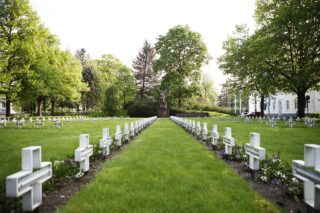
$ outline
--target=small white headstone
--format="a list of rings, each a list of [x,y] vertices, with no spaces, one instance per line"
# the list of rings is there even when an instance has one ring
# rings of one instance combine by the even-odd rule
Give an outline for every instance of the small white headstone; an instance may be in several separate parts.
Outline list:
[[[223,142],[225,145],[225,154],[229,155],[232,154],[232,147],[235,146],[235,141],[233,137],[232,136],[232,131],[230,127],[226,127],[225,130],[225,135],[223,137]]]
[[[80,163],[80,171],[81,171],[85,172],[89,170],[90,163],[89,159],[91,155],[92,157],[93,151],[93,146],[89,144],[89,134],[81,134],[80,137],[80,141],[79,146],[75,151],[75,161]]]
[[[260,147],[260,134],[258,133],[250,133],[250,143],[245,145],[245,151],[249,156],[249,165],[250,169],[255,170],[259,170],[259,162],[260,160],[264,160],[266,155],[266,152],[264,148]]]
[[[32,211],[41,205],[42,201],[42,183],[43,183],[52,177],[52,166],[51,162],[42,162],[41,146],[31,146],[22,149],[22,171],[16,173],[6,177],[6,196],[16,198],[22,196],[23,211]],[[37,169],[36,172],[32,170]]]
[[[103,131],[103,135],[102,139],[100,139],[99,143],[100,147],[102,150],[102,155],[105,156],[109,155],[110,153],[110,147],[112,143],[112,139],[109,134],[109,128],[104,128]]]
[[[134,122],[131,122],[130,127],[130,137],[133,138],[135,134],[135,129]]]
[[[207,127],[207,123],[205,121],[203,124],[202,134],[202,138],[205,142],[207,139],[208,131]]]
[[[127,143],[130,139],[130,131],[128,123],[125,123],[124,134],[123,133],[124,137],[124,139]]]
[[[213,125],[212,136],[212,145],[214,146],[218,145],[219,134],[218,130],[218,126],[215,124]]]
[[[119,125],[117,125],[116,127],[115,138],[116,144],[119,148],[121,146],[122,138],[121,126]]]
[[[293,160],[292,168],[293,170],[293,175],[304,182],[304,199],[305,203],[315,209],[320,210],[320,145],[310,144],[304,144],[304,161],[300,160]]]

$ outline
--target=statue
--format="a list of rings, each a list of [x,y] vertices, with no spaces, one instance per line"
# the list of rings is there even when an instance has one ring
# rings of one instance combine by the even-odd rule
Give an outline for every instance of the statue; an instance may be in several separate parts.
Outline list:
[[[167,90],[159,90],[160,94],[160,108],[165,108],[166,110],[167,106],[166,97]]]

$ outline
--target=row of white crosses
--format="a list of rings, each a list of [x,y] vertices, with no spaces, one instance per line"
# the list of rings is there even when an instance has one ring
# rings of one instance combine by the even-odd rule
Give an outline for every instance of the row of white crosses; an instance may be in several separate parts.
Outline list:
[[[260,147],[260,134],[258,133],[250,133],[250,143],[246,144],[245,149],[247,155],[248,153],[249,157],[249,164],[250,168],[254,171],[259,170],[259,162],[260,160],[264,160],[266,155],[266,152],[264,148]],[[201,127],[201,126],[198,121],[196,129],[195,127],[194,129],[194,121],[189,121],[189,120],[173,116],[169,117],[176,123],[181,126],[182,126],[188,131],[193,133],[193,135],[195,130],[197,136],[198,136],[198,132]],[[223,144],[225,144],[225,154],[227,155],[231,155],[232,153],[232,149],[235,145],[235,140],[232,136],[232,130],[230,127],[226,127],[225,132],[223,138]],[[219,137],[218,126],[214,123],[213,128],[211,133],[212,135],[212,139],[211,143],[213,147],[217,146]],[[207,125],[208,124],[204,123],[203,134],[207,134],[208,130],[207,129]],[[203,138],[205,137],[207,136],[203,136]]]
[[[17,198],[22,196],[22,211],[33,211],[42,204],[42,184],[52,177],[52,166],[51,162],[42,162],[41,146],[31,146],[22,149],[22,169],[21,171],[6,177],[6,193],[7,197]],[[93,147],[89,142],[89,134],[81,134],[80,137],[79,147],[75,151],[75,161],[80,163],[80,172],[85,172],[89,170],[90,164],[90,158],[93,154]],[[138,133],[148,126],[158,118],[156,117],[152,117],[141,120],[131,123],[131,130],[128,124],[125,125],[124,137],[127,139],[131,136],[132,137]],[[112,143],[112,138],[110,137],[108,128],[103,128],[103,136],[99,143],[103,155],[106,156],[110,154],[110,146]],[[120,126],[117,126],[118,132]]]

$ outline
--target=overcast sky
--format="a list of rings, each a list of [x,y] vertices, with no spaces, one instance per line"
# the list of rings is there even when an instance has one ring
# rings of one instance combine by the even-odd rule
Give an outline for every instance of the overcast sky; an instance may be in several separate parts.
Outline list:
[[[253,16],[255,7],[255,0],[141,0],[41,0],[30,0],[32,8],[36,10],[42,21],[50,30],[59,37],[62,49],[69,49],[73,53],[78,49],[85,48],[92,58],[99,58],[104,54],[112,54],[118,58],[125,64],[131,67],[132,61],[137,55],[143,44],[146,39],[153,44],[156,42],[159,35],[165,35],[169,29],[177,25],[189,25],[193,31],[197,31],[202,35],[212,59],[208,66],[202,68],[203,72],[208,73],[215,83],[215,87],[219,90],[221,84],[226,80],[217,64],[217,57],[222,54],[222,44],[232,32],[237,24],[247,24],[252,30],[255,25]]]

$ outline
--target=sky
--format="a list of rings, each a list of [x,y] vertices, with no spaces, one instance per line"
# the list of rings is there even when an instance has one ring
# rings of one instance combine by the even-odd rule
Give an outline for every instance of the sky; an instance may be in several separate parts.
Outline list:
[[[192,30],[201,34],[203,39],[207,46],[209,54],[212,58],[208,65],[202,67],[202,72],[214,81],[215,88],[219,94],[221,88],[221,84],[225,82],[226,77],[219,68],[217,62],[217,58],[223,54],[222,46],[224,41],[231,35],[237,24],[247,24],[250,29],[254,29],[255,25],[254,18],[255,0],[140,0],[39,0],[30,0],[32,8],[37,11],[42,23],[54,34],[58,36],[60,40],[60,48],[70,50],[73,54],[77,49],[85,48],[87,53],[94,59],[98,59],[104,54],[111,54],[118,58],[126,65],[131,67],[133,61],[138,54],[145,40],[153,44],[157,42],[158,35],[165,35],[169,29],[177,25],[188,25]]]

